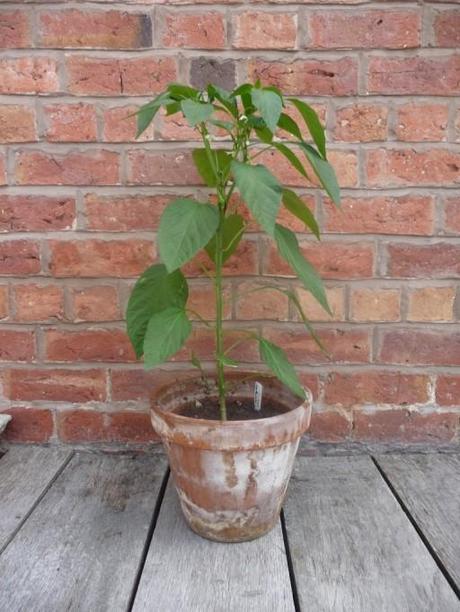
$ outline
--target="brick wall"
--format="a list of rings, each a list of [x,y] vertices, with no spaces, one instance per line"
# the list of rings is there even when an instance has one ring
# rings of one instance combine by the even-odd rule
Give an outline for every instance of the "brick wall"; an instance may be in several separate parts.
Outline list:
[[[332,356],[330,362],[305,335],[283,296],[268,293],[265,301],[237,297],[237,288],[250,286],[259,275],[282,277],[287,271],[265,238],[252,231],[227,266],[228,325],[234,339],[240,328],[259,328],[285,346],[318,400],[310,434],[315,441],[451,442],[457,440],[460,409],[460,301],[457,281],[460,271],[460,8],[457,2],[364,2],[360,0],[324,0],[206,3],[144,0],[120,2],[30,2],[23,0],[0,8],[0,41],[5,50],[0,60],[0,249],[0,349],[3,388],[0,409],[15,414],[8,436],[12,441],[146,442],[152,439],[147,413],[148,389],[187,367],[183,350],[167,368],[147,373],[137,364],[124,331],[123,314],[133,278],[156,256],[154,234],[163,207],[174,195],[204,192],[189,157],[195,134],[175,117],[159,119],[138,143],[134,141],[134,121],[125,116],[175,78],[200,86],[211,80],[227,88],[256,76],[312,103],[327,126],[332,161],[343,189],[343,211],[338,213],[320,193],[304,184],[273,155],[264,159],[284,182],[298,188],[316,211],[325,235],[320,245],[303,235],[302,247],[326,279],[334,316],[329,320],[301,290],[300,297]],[[192,278],[193,307],[210,317],[210,292],[206,282]],[[200,357],[210,356],[211,340],[208,330],[197,324],[191,344]],[[237,354],[250,365],[258,360],[253,346],[243,345]],[[196,263],[187,268],[191,277],[199,276]]]

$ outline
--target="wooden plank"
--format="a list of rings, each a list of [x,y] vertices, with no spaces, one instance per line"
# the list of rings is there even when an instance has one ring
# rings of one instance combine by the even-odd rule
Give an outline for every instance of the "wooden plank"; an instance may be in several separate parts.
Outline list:
[[[429,454],[427,455],[384,455],[377,458],[378,463],[393,487],[444,566],[460,589],[460,456],[455,454]]]
[[[435,612],[458,612],[459,606],[456,596],[369,457],[304,457],[298,459],[285,508],[286,526],[301,609],[306,611],[325,612],[347,611],[410,612],[430,611]]]
[[[0,552],[3,550],[46,489],[66,463],[71,455],[70,451],[45,448],[23,447],[12,447],[0,458]]]
[[[166,465],[164,458],[157,456],[132,458],[124,456],[111,456],[80,453],[76,455],[54,483],[32,515],[0,558],[0,610],[74,611],[97,610],[115,612],[127,609],[139,567]]]
[[[231,611],[254,612],[282,612],[294,610],[287,562],[281,528],[279,524],[272,532],[260,539],[239,544],[224,544],[207,541],[192,532],[186,525],[181,513],[176,493],[170,481],[161,509],[133,608],[133,612],[143,612],[154,609],[164,612],[227,612]]]

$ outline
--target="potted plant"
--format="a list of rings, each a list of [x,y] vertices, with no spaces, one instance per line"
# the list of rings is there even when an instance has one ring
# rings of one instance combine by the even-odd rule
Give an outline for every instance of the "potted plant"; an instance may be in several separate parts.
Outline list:
[[[244,541],[263,535],[276,523],[287,486],[300,437],[309,426],[312,400],[311,392],[303,388],[283,349],[254,332],[247,333],[243,340],[257,343],[261,360],[273,375],[238,370],[238,362],[230,357],[223,324],[222,266],[234,253],[247,227],[247,223],[236,207],[234,192],[238,192],[250,215],[275,243],[279,253],[301,282],[326,311],[330,310],[321,280],[312,266],[302,255],[295,233],[276,221],[282,205],[319,239],[318,224],[313,214],[295,192],[284,188],[270,171],[256,160],[263,151],[275,148],[306,180],[312,173],[334,202],[339,205],[339,190],[333,169],[327,161],[324,131],[315,111],[300,99],[284,97],[276,87],[264,87],[258,82],[244,84],[229,92],[211,84],[203,91],[174,83],[152,101],[141,107],[137,114],[138,136],[146,129],[161,107],[170,115],[180,112],[201,136],[202,146],[193,151],[193,160],[199,173],[213,196],[207,203],[181,197],[167,205],[161,217],[157,237],[158,250],[161,261],[145,270],[133,288],[127,310],[127,330],[137,356],[143,356],[146,369],[167,361],[185,344],[192,330],[187,308],[188,286],[181,268],[204,248],[210,263],[207,270],[215,289],[215,372],[206,372],[195,355],[191,355],[191,363],[202,371],[196,377],[180,381],[155,391],[152,398],[152,421],[165,446],[184,515],[191,528],[204,537],[219,541]],[[319,342],[305,315],[295,292],[276,286],[291,300],[310,334]],[[308,137],[286,110],[288,106],[296,110],[308,132]],[[264,299],[262,290],[254,299]]]

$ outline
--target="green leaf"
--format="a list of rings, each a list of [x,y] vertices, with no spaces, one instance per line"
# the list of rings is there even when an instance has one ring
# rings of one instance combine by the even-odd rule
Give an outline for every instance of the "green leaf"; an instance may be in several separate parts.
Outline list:
[[[329,306],[324,288],[321,279],[313,267],[303,256],[300,250],[297,239],[294,233],[288,229],[276,223],[275,238],[279,253],[287,262],[306,288],[329,314],[332,314]]]
[[[235,161],[232,161],[231,166],[237,188],[257,221],[268,234],[273,236],[275,231],[276,218],[278,214],[281,201],[282,187],[278,181],[269,171],[264,165],[250,165]]]
[[[166,115],[169,116],[177,113],[181,111],[181,103],[179,102],[173,102],[166,105]]]
[[[137,125],[136,138],[138,138],[147,128],[153,120],[159,109],[164,105],[166,106],[171,100],[166,92],[162,92],[153,100],[139,108],[139,109],[135,114],[137,117]]]
[[[196,149],[191,153],[197,170],[207,186],[214,187],[218,184],[218,179],[210,163],[206,149],[202,148],[203,149]],[[213,156],[218,169],[222,173],[224,177],[226,177],[230,168],[231,157],[227,151],[220,149],[211,151]]]
[[[265,89],[253,89],[251,96],[254,105],[260,113],[270,131],[275,133],[282,110],[282,100],[278,94],[272,91]]]
[[[149,320],[144,340],[144,361],[145,367],[153,367],[162,363],[175,354],[184,344],[191,332],[192,326],[183,308],[172,307],[154,314]]]
[[[314,149],[314,148],[307,144],[303,143],[297,143],[302,148],[313,169],[321,184],[336,205],[336,206],[340,206],[340,190],[333,167],[326,161],[322,159]]]
[[[286,189],[283,192],[283,202],[286,209],[305,224],[319,240],[320,238],[320,231],[316,220],[313,214],[310,210],[294,191]]]
[[[207,89],[210,99],[215,99],[219,101],[234,117],[238,117],[238,110],[237,105],[235,100],[228,91],[215,85],[210,84]]]
[[[299,128],[297,124],[288,114],[282,113],[278,121],[278,126],[283,130],[298,138],[300,140],[302,140],[302,135]]]
[[[265,339],[261,338],[259,341],[259,351],[261,360],[266,364],[280,381],[284,384],[296,395],[303,399],[307,396],[299,380],[294,368],[288,359],[285,352],[281,348]]]
[[[279,142],[274,142],[273,145],[278,151],[284,155],[295,169],[307,179],[309,178],[300,160],[296,154],[287,146]]]
[[[178,99],[194,99],[198,97],[199,91],[195,88],[177,83],[171,83],[167,88],[167,90],[173,98]]]
[[[156,264],[146,269],[136,283],[130,295],[126,315],[128,335],[138,358],[143,355],[143,343],[149,319],[154,313],[159,312],[173,306],[184,308],[188,298],[188,289],[186,280],[181,271],[177,270],[169,275],[164,264]]]
[[[291,98],[289,99],[300,112],[319,151],[322,157],[326,160],[326,144],[324,131],[317,114],[309,105],[302,101],[295,98]]]
[[[249,83],[245,83],[236,88],[232,93],[231,91],[231,96],[234,97],[250,94],[253,89],[253,85]]]
[[[207,244],[216,231],[219,221],[219,214],[217,209],[214,205],[200,203],[189,199],[178,199],[167,206],[161,217],[157,237],[160,256],[169,272],[174,271],[190,259],[202,248]]]
[[[225,217],[222,230],[223,234],[223,263],[225,263],[237,248],[243,234],[245,225],[244,220],[239,214],[233,214]],[[214,235],[205,248],[207,253],[212,261],[215,262],[215,255],[216,239]]]
[[[212,114],[214,110],[213,105],[209,103],[201,103],[190,99],[186,99],[181,102],[181,109],[189,124],[189,125],[193,127],[199,123],[205,122]]]

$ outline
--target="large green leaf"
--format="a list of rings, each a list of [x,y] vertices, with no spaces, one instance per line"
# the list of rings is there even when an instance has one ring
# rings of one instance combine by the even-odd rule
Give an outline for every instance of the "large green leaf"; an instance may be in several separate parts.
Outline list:
[[[296,154],[286,145],[280,142],[273,142],[273,146],[285,157],[286,157],[293,167],[308,180],[309,178],[300,160]]]
[[[197,170],[207,186],[214,187],[218,184],[219,180],[212,167],[206,149],[202,148],[203,149],[196,149],[191,153]],[[220,149],[216,150],[212,150],[210,154],[214,156],[215,165],[216,164],[219,172],[220,171],[225,178],[230,168],[231,157],[227,151]]]
[[[167,206],[161,217],[157,236],[160,255],[168,271],[172,272],[189,260],[202,248],[206,246],[216,231],[219,221],[219,214],[217,209],[214,205],[200,203],[189,199],[178,199]]]
[[[154,314],[149,320],[144,340],[144,363],[146,367],[153,367],[162,363],[175,354],[183,345],[190,334],[192,327],[184,309],[175,307],[171,307]]]
[[[317,114],[314,109],[304,102],[295,98],[290,98],[290,100],[299,111],[302,116],[317,147],[321,155],[325,159],[326,157],[326,144],[324,131]]]
[[[300,250],[297,239],[294,233],[288,229],[276,223],[275,237],[279,253],[285,259],[301,281],[306,289],[310,292],[326,311],[328,314],[332,314],[328,303],[326,294],[321,279],[313,267],[303,256]]]
[[[254,105],[260,113],[265,122],[265,123],[272,133],[275,132],[282,110],[282,100],[278,94],[272,91],[264,89],[253,89],[251,95],[252,101]]]
[[[268,234],[272,236],[274,235],[276,221],[281,201],[282,187],[278,181],[269,171],[264,165],[250,165],[240,162],[232,161],[231,167],[237,188],[257,221]]]
[[[222,231],[223,235],[223,263],[234,253],[242,237],[244,229],[244,219],[238,214],[233,214],[228,216],[224,219]],[[214,235],[213,237],[206,247],[206,251],[213,262],[215,262],[215,257],[216,239]]]
[[[284,384],[295,394],[305,400],[306,394],[299,380],[294,368],[287,358],[286,353],[278,346],[262,338],[259,341],[259,351],[261,360],[266,364],[280,381]]]
[[[303,143],[297,143],[302,148],[313,169],[321,184],[336,205],[340,207],[340,190],[333,167],[326,161],[322,159],[314,149],[314,148],[307,144]]]
[[[143,353],[143,343],[149,319],[154,313],[159,312],[173,306],[184,308],[188,298],[188,289],[186,280],[181,271],[177,270],[169,274],[163,264],[155,264],[146,269],[136,283],[130,295],[126,314],[127,326],[127,331],[136,354],[139,358]]]
[[[178,83],[172,83],[168,85],[167,90],[172,97],[177,100],[184,99],[193,99],[198,97],[199,91],[192,87]]]
[[[319,227],[313,214],[310,210],[294,191],[286,189],[283,192],[283,203],[286,209],[304,223],[319,240],[320,237]]]
[[[208,103],[203,103],[190,99],[186,99],[181,102],[181,109],[189,124],[193,127],[199,123],[205,122],[212,114],[214,109],[212,104]]]

